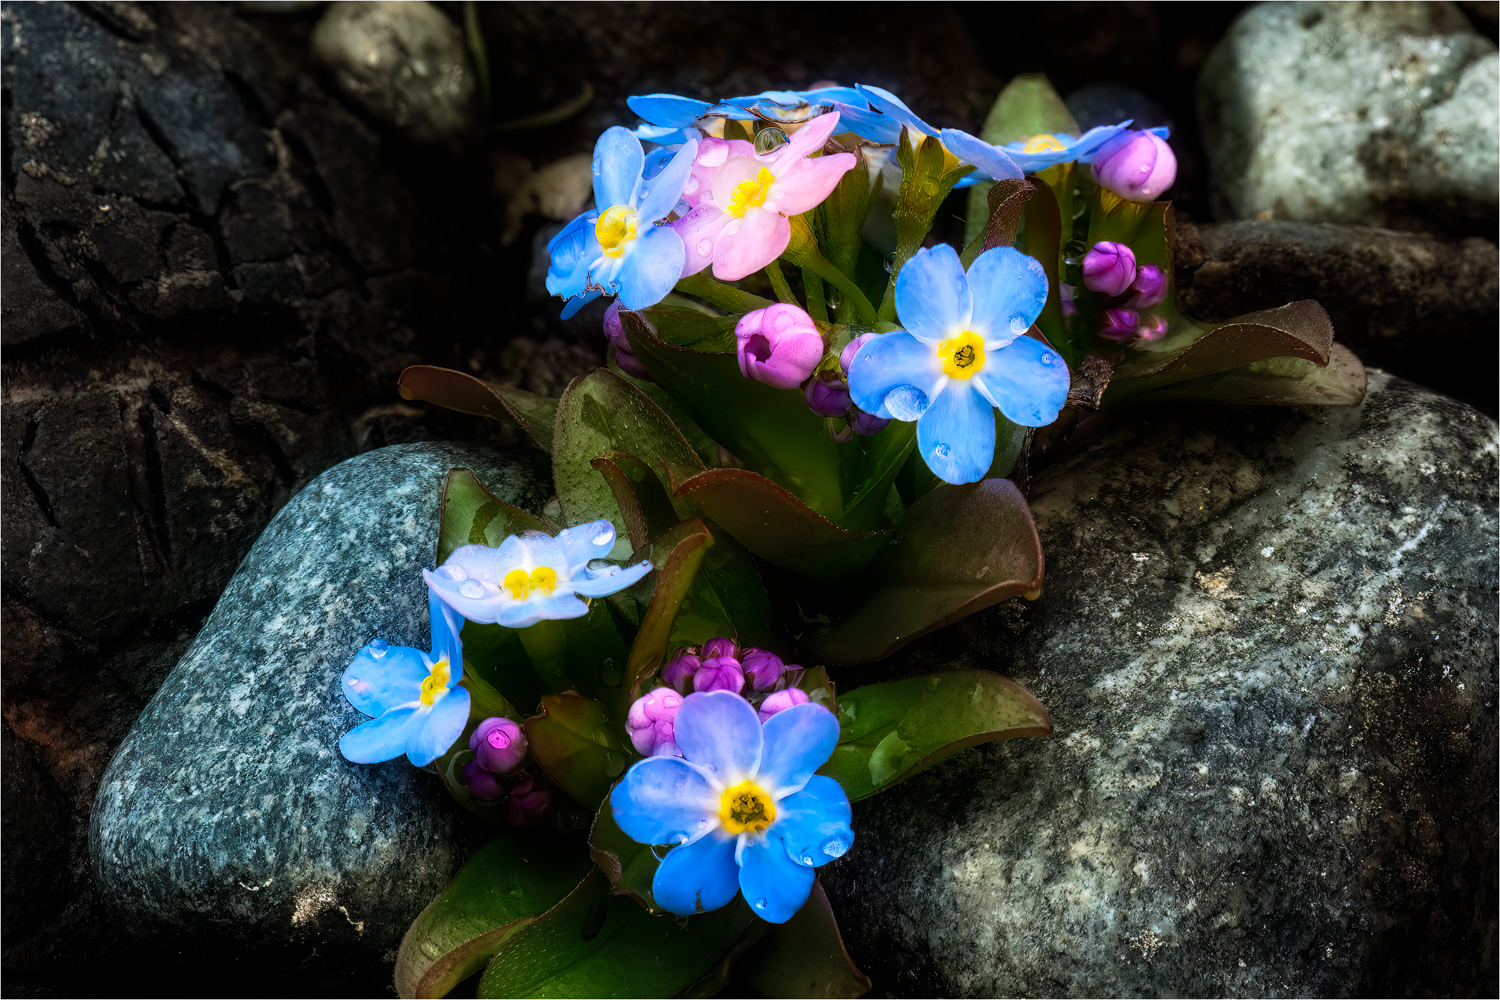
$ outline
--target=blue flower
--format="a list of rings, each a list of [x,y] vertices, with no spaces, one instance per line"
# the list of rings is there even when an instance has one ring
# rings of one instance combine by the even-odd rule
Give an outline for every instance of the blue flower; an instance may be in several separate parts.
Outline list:
[[[918,448],[931,470],[948,483],[970,483],[983,478],[992,463],[995,441],[994,406],[1016,424],[1040,428],[1052,422],[1066,399],[1070,381],[1064,360],[1039,340],[1024,335],[1041,312],[1048,295],[1048,280],[1039,263],[1012,248],[998,247],[980,254],[966,274],[953,247],[941,244],[910,257],[898,274],[895,290],[897,316],[906,328],[874,337],[861,347],[849,366],[849,390],[856,406],[877,416],[917,422]]]
[[[360,764],[386,761],[405,753],[414,766],[426,766],[447,750],[460,737],[469,717],[470,697],[468,690],[458,685],[462,676],[461,617],[429,591],[432,652],[425,652],[409,647],[388,645],[383,639],[372,640],[356,656],[343,673],[341,688],[351,705],[371,718],[340,738],[340,749],[346,758]]]
[[[771,922],[784,923],[806,903],[815,877],[814,869],[843,855],[852,844],[851,809],[845,792],[835,780],[813,773],[829,757],[838,742],[839,726],[831,711],[810,702],[776,713],[762,725],[748,701],[725,690],[688,695],[674,719],[674,739],[684,757],[659,756],[636,762],[610,795],[615,819],[625,833],[644,845],[675,845],[662,861],[652,882],[655,901],[671,913],[686,915],[717,909],[741,892],[756,914]]]
[[[637,138],[662,145],[673,146],[685,143],[700,136],[697,122],[712,106],[707,102],[670,94],[628,96],[626,105],[647,123],[632,132]]]
[[[1065,133],[1035,135],[1024,141],[1011,142],[1000,148],[957,129],[944,129],[941,134],[943,143],[954,155],[978,168],[970,177],[974,180],[995,180],[1018,175],[1007,173],[997,173],[993,168],[998,155],[1027,173],[1033,173],[1061,163],[1075,161],[1089,164],[1104,145],[1121,133],[1127,131],[1132,119],[1115,125],[1094,127],[1078,137]],[[1146,130],[1163,138],[1169,130],[1163,127]]]
[[[862,137],[878,143],[898,143],[902,126],[910,127],[914,132],[937,138],[941,135],[938,131],[916,116],[898,97],[880,88],[867,85],[857,85],[855,89],[864,100],[865,113],[844,118],[844,123],[849,129]]]
[[[606,557],[615,543],[615,529],[608,520],[599,520],[564,530],[554,537],[538,531],[509,536],[498,547],[467,545],[455,549],[437,571],[423,571],[424,579],[440,599],[470,621],[522,628],[544,619],[572,619],[587,614],[586,598],[606,597],[634,584],[653,569],[648,560],[625,569],[612,565],[600,570],[589,567],[591,561]]]
[[[690,173],[698,142],[690,140],[648,181],[643,180],[645,157],[640,141],[626,129],[616,126],[605,131],[596,144],[592,167],[596,208],[575,218],[549,242],[548,291],[569,300],[562,314],[564,319],[601,294],[618,295],[627,308],[639,310],[659,302],[680,278],[686,255],[681,238],[671,226],[655,225],[676,208]]]

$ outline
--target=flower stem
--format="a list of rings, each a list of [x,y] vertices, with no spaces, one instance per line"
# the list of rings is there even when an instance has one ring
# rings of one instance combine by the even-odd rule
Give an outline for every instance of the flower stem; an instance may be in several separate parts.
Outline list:
[[[782,271],[779,260],[773,259],[764,269],[779,301],[786,304],[799,305]]]
[[[499,716],[510,717],[518,721],[514,708],[497,690],[471,670],[466,670],[459,684],[470,692],[471,703],[470,720],[477,721]]]
[[[815,320],[822,322],[830,322],[821,279],[813,272],[806,268],[802,268],[802,275],[808,310]]]
[[[699,272],[679,280],[676,286],[677,291],[697,297],[730,313],[746,313],[771,305],[770,301],[714,279],[705,272]]]
[[[560,693],[571,686],[567,670],[566,653],[566,636],[559,621],[544,619],[529,626],[516,630],[522,645],[548,692],[552,694]]]

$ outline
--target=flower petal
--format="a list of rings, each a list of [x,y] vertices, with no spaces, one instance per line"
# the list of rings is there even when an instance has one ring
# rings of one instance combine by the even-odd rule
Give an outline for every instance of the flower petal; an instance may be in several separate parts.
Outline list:
[[[593,232],[598,213],[591,211],[582,214],[571,221],[548,243],[549,261],[546,283],[548,293],[570,299],[584,293],[590,269],[603,253]]]
[[[987,351],[998,350],[1024,334],[1040,315],[1048,297],[1048,279],[1040,263],[1012,247],[995,247],[979,255],[972,264],[967,275],[973,301],[970,328],[984,338]]]
[[[837,111],[815,117],[791,135],[788,142],[780,149],[774,151],[775,160],[781,164],[792,158],[801,158],[806,157],[822,148],[830,136],[835,132],[840,117]]]
[[[418,700],[422,683],[430,672],[430,659],[421,651],[410,647],[386,645],[382,640],[375,640],[359,651],[343,672],[341,688],[350,703],[366,716],[377,717],[397,707]]]
[[[904,331],[899,330],[873,337],[859,349],[849,367],[848,385],[851,397],[860,409],[889,420],[894,416],[886,406],[886,400],[900,387],[912,386],[924,399],[914,401],[919,404],[914,416],[902,416],[905,420],[915,419],[942,387],[946,377],[934,348]]]
[[[755,914],[772,923],[784,923],[799,911],[808,899],[815,876],[813,869],[794,862],[788,854],[779,837],[766,837],[760,843],[750,842],[739,853],[739,883],[741,891]]]
[[[652,180],[639,205],[637,225],[641,227],[655,223],[673,210],[681,197],[697,152],[697,141],[690,141],[682,146],[671,159]]]
[[[854,167],[857,161],[853,153],[842,153],[812,158],[800,158],[795,161],[777,161],[777,181],[772,186],[769,207],[784,215],[791,216],[808,212],[823,202],[837,185],[844,174]]]
[[[821,775],[813,775],[802,790],[786,797],[776,804],[777,816],[767,834],[780,837],[790,858],[795,862],[810,867],[817,867],[841,857],[852,844],[854,835],[850,825],[852,812],[847,795],[836,779]]]
[[[898,318],[908,333],[934,347],[942,340],[949,338],[966,329],[972,315],[973,303],[968,281],[956,251],[948,244],[939,244],[933,248],[918,250],[901,268],[896,281],[895,300]]]
[[[1024,172],[1009,152],[960,130],[944,128],[941,132],[941,140],[944,146],[959,159],[976,167],[977,171],[964,179],[1020,179]]]
[[[908,106],[893,94],[878,87],[859,84],[855,88],[868,101],[870,106],[896,119],[904,125],[933,137],[938,137],[940,133],[915,115]]]
[[[1127,130],[1133,119],[1128,119],[1118,124],[1106,126],[1097,126],[1088,130],[1080,138],[1070,145],[1070,151],[1079,162],[1086,163],[1092,162],[1094,156],[1103,146],[1120,133]]]
[[[790,240],[790,223],[787,218],[773,211],[750,209],[743,218],[730,220],[715,241],[713,275],[720,280],[738,280],[767,266],[785,250]]]
[[[574,595],[570,584],[565,590],[562,586],[554,593],[542,595],[539,591],[522,600],[514,600],[508,597],[499,605],[496,622],[509,628],[524,628],[543,620],[562,620],[582,617],[587,614],[587,604]]]
[[[827,761],[838,742],[840,729],[837,719],[826,707],[813,703],[805,703],[779,712],[766,721],[761,728],[764,747],[757,782],[777,799],[801,790],[815,771]]]
[[[691,843],[674,848],[663,859],[653,879],[652,894],[658,904],[671,913],[685,916],[717,909],[731,902],[739,886],[739,870],[734,858],[736,839],[727,835],[711,834]]]
[[[693,693],[686,698],[674,722],[675,741],[689,761],[702,767],[727,786],[756,777],[762,756],[762,733],[756,710],[744,699],[727,691]]]
[[[562,320],[567,320],[577,313],[586,305],[603,294],[599,289],[587,291],[570,299],[558,317]]]
[[[1055,420],[1066,399],[1071,377],[1062,358],[1040,341],[1024,335],[1007,346],[989,354],[985,367],[974,379],[988,398],[1011,420],[1024,426],[1043,427]]]
[[[419,702],[394,708],[346,733],[339,741],[340,750],[347,759],[355,763],[377,763],[393,759],[405,752],[416,721],[416,713],[421,706]]]
[[[732,219],[710,200],[700,204],[671,226],[676,229],[684,244],[685,261],[682,278],[696,273],[712,263],[714,244],[721,231]]]
[[[464,687],[450,686],[448,693],[437,699],[427,712],[418,711],[408,738],[407,755],[413,766],[424,767],[443,754],[461,737],[469,717],[471,699],[469,691]]]
[[[628,309],[639,310],[657,304],[670,292],[680,277],[686,260],[682,239],[672,227],[651,225],[637,238],[621,264],[618,274],[620,300]]]
[[[850,104],[839,103],[835,105],[839,111],[843,128],[873,142],[884,144],[893,144],[899,141],[902,124],[900,120],[874,110]],[[867,103],[862,96],[861,103]]]
[[[653,94],[626,97],[627,106],[642,119],[654,125],[681,128],[693,125],[697,118],[710,107],[710,103],[672,94]]]
[[[610,794],[610,803],[616,822],[625,833],[637,842],[649,845],[689,843],[695,841],[720,825],[717,816],[722,792],[699,766],[677,757],[660,756],[645,759],[634,764]]]
[[[593,598],[609,596],[633,585],[653,570],[655,566],[647,560],[628,567],[618,568],[618,573],[607,570],[599,570],[587,571],[586,575],[574,578],[569,585],[575,593],[583,597]]]
[[[592,170],[596,208],[601,212],[618,205],[633,205],[644,162],[644,154],[640,141],[628,130],[618,125],[606,130],[597,141],[592,162]]]
[[[553,538],[563,553],[569,576],[575,576],[583,572],[590,560],[606,558],[616,540],[616,531],[612,523],[605,518],[564,529]]]
[[[460,635],[464,622],[463,616],[445,602],[433,589],[429,587],[429,611],[432,642],[432,657],[436,659],[447,658],[451,666],[453,683],[457,683],[462,677],[463,654]]]
[[[952,379],[917,423],[918,449],[928,466],[940,479],[953,484],[971,483],[982,479],[992,463],[996,438],[992,404],[965,381]],[[984,367],[987,371],[994,362],[993,354]]]

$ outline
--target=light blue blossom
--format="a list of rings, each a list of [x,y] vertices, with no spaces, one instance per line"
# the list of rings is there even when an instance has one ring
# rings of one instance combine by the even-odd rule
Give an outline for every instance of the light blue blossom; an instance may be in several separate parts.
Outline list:
[[[657,903],[673,914],[686,915],[722,908],[740,891],[755,913],[770,922],[784,923],[806,903],[815,877],[814,869],[843,855],[852,844],[851,809],[844,789],[833,779],[813,773],[828,759],[839,739],[839,726],[831,711],[811,702],[776,712],[762,726],[754,708],[742,697],[724,690],[686,696],[673,721],[675,743],[684,757],[656,756],[635,763],[610,796],[615,819],[627,836],[647,845],[675,845],[662,861],[653,880],[652,893]]]
[[[548,291],[569,300],[562,314],[565,319],[600,294],[617,295],[628,309],[639,310],[661,301],[679,279],[686,256],[682,240],[671,226],[656,225],[676,207],[690,173],[697,146],[695,138],[688,141],[649,181],[643,180],[645,157],[640,141],[626,129],[616,126],[605,131],[596,144],[592,167],[596,208],[575,218],[549,242]]]
[[[958,158],[975,165],[977,169],[966,181],[995,180],[1017,175],[995,172],[994,164],[1006,162],[1013,163],[1026,173],[1033,173],[1064,162],[1090,163],[1105,144],[1127,129],[1133,120],[1127,120],[1115,125],[1097,126],[1076,137],[1066,133],[1042,134],[1001,146],[993,145],[958,129],[943,129],[941,135],[944,145]],[[1169,130],[1165,126],[1146,130],[1164,139]]]
[[[586,599],[608,596],[636,583],[654,568],[648,560],[624,569],[614,565],[591,569],[590,562],[606,557],[615,543],[615,529],[608,520],[599,520],[564,530],[554,537],[538,531],[509,536],[497,547],[470,544],[455,549],[437,571],[423,571],[424,579],[441,600],[470,621],[522,628],[544,619],[572,619],[588,613]]]
[[[346,758],[360,764],[386,761],[405,753],[414,766],[426,766],[447,750],[460,737],[469,717],[470,697],[468,690],[458,685],[462,677],[461,617],[429,591],[429,605],[432,652],[425,652],[410,647],[390,646],[382,639],[371,640],[354,658],[343,673],[341,688],[351,704],[371,719],[342,736],[339,747]]]
[[[1039,428],[1053,422],[1066,399],[1070,378],[1062,358],[1037,339],[1024,335],[1041,312],[1048,295],[1048,280],[1039,263],[1012,248],[997,247],[980,254],[966,274],[953,247],[941,244],[910,257],[898,274],[894,295],[898,316],[905,329],[873,337],[861,347],[849,366],[849,389],[856,406],[879,417],[917,422],[918,449],[931,470],[948,483],[969,483],[983,478],[992,463],[995,442],[994,407],[1017,424]]]

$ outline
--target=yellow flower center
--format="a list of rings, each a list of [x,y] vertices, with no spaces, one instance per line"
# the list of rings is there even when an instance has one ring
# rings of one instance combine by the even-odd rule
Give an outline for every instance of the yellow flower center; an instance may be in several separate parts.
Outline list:
[[[745,781],[724,791],[721,799],[720,818],[726,830],[734,835],[744,832],[759,834],[770,826],[776,815],[775,805],[769,793],[752,781]]]
[[[627,244],[637,238],[637,213],[633,208],[623,205],[617,205],[608,209],[600,215],[596,222],[596,238],[606,256],[617,258],[623,256],[627,248]]]
[[[984,367],[985,355],[983,339],[973,332],[964,331],[955,336],[940,342],[937,348],[937,356],[942,360],[944,374],[951,378],[968,379]]]
[[[737,218],[742,218],[748,209],[762,206],[768,197],[775,179],[769,169],[763,166],[754,179],[743,181],[734,188],[728,205],[724,209],[727,214]]]
[[[436,700],[447,692],[451,678],[450,664],[447,658],[443,657],[434,664],[429,674],[422,683],[420,697],[422,704],[429,707],[434,704]]]
[[[1031,153],[1066,149],[1065,145],[1052,134],[1039,134],[1033,136],[1026,141],[1022,148],[1022,152]]]
[[[509,589],[514,599],[523,600],[527,598],[532,590],[540,589],[549,594],[555,589],[557,582],[557,574],[553,569],[544,566],[536,568],[529,573],[523,569],[515,569],[505,576],[502,583],[504,587]]]

